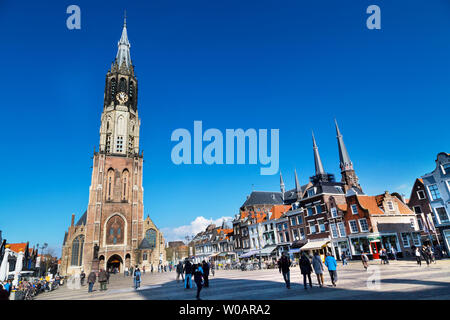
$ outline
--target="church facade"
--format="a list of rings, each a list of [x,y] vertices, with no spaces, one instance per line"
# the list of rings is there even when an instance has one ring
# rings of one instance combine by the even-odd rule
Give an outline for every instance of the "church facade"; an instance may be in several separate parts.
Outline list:
[[[74,214],[69,229],[65,234],[62,252],[60,274],[65,275],[80,273],[83,269],[87,274],[90,270],[101,268],[107,269],[118,268],[120,272],[125,267],[137,265],[157,268],[159,264],[165,264],[165,239],[148,215],[144,220],[143,191],[143,154],[139,147],[140,120],[137,107],[138,85],[130,55],[130,44],[128,39],[126,21],[125,21],[119,43],[116,58],[106,76],[103,111],[101,118],[99,151],[94,151],[91,183],[87,210],[75,224]]]

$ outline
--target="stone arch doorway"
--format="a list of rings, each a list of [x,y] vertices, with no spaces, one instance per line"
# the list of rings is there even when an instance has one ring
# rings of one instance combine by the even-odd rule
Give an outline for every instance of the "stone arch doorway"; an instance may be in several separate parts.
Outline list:
[[[131,267],[131,257],[129,253],[127,253],[125,257],[125,266],[129,268]]]
[[[107,268],[107,270],[111,270],[114,271],[117,267],[117,271],[120,272],[123,265],[123,261],[121,257],[119,255],[115,254],[109,258],[106,266]]]

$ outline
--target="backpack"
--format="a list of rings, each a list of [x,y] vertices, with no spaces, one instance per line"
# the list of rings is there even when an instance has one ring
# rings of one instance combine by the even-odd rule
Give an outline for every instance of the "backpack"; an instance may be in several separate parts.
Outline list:
[[[136,279],[135,277],[136,281],[140,281],[140,275],[136,275]]]

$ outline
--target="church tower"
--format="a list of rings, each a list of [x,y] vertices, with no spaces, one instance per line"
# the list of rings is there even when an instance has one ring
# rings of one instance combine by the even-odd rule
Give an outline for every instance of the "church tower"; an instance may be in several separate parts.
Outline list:
[[[99,151],[94,150],[91,182],[88,207],[86,212],[74,226],[73,220],[65,237],[63,248],[64,274],[78,273],[81,269],[86,272],[100,268],[118,268],[121,272],[125,266],[135,265],[156,267],[165,260],[164,238],[148,216],[144,221],[143,192],[143,154],[139,147],[140,122],[137,104],[138,83],[130,55],[130,44],[127,33],[127,27],[125,19],[116,57],[106,75],[103,110],[101,116]]]
[[[342,178],[341,182],[343,183],[346,191],[352,187],[356,187],[361,190],[361,186],[359,184],[359,180],[354,170],[352,162],[349,156],[343,140],[343,137],[340,131],[336,119],[335,122],[337,138],[339,154],[341,174]]]

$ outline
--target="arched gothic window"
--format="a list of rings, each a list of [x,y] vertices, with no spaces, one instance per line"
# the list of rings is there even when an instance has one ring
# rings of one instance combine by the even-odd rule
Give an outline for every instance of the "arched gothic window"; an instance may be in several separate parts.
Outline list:
[[[116,93],[116,79],[114,78],[111,79],[110,90],[111,96],[110,96],[112,101],[114,101]]]
[[[122,177],[122,182],[123,186],[122,193],[122,198],[123,200],[127,200],[128,196],[127,197],[128,193],[129,179],[129,174],[128,170],[125,169],[123,172]]]
[[[84,243],[84,237],[83,235],[79,235],[73,240],[72,245],[72,250],[71,265],[74,266],[79,266],[82,264],[82,260]]]
[[[121,244],[124,242],[125,224],[124,220],[119,216],[115,214],[108,222],[106,228],[107,231],[106,244]]]
[[[133,101],[134,95],[134,85],[133,81],[130,81],[129,86],[129,93],[130,101]]]
[[[157,235],[156,230],[152,229],[150,229],[146,231],[145,236],[146,239],[149,243],[152,248],[156,247],[156,237]]]
[[[125,78],[121,78],[119,84],[119,92],[126,92],[126,87],[127,87],[126,83],[126,79]]]
[[[114,171],[113,169],[109,169],[107,175],[107,192],[106,196],[107,200],[112,200],[113,198],[114,177]]]

